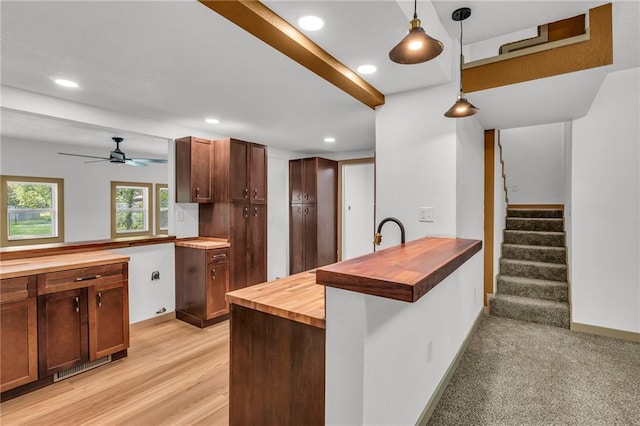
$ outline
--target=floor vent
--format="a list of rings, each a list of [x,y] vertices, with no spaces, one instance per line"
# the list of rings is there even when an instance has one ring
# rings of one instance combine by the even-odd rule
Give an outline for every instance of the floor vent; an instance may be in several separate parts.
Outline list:
[[[111,355],[92,361],[75,366],[63,371],[58,372],[54,374],[53,381],[54,383],[68,378],[81,373],[100,366],[107,364],[111,362]]]

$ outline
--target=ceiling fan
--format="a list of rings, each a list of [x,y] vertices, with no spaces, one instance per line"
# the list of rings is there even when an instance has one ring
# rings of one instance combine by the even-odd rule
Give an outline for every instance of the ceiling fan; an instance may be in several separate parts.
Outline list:
[[[72,156],[98,159],[84,162],[89,163],[107,161],[118,164],[126,164],[138,167],[146,167],[148,163],[156,163],[165,164],[169,161],[165,159],[135,158],[127,158],[124,152],[120,150],[119,145],[125,140],[120,137],[112,137],[112,139],[116,144],[116,149],[110,152],[110,157],[101,157],[77,154],[57,152],[58,154]]]

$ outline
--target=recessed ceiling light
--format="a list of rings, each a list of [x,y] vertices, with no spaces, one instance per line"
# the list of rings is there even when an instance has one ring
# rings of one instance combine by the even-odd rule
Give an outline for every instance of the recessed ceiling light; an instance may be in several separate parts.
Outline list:
[[[333,143],[337,140],[333,137],[325,137],[324,140],[324,142],[329,143]]]
[[[54,82],[59,85],[64,87],[71,88],[78,88],[79,86],[79,84],[73,81],[65,79],[54,79]]]
[[[301,17],[298,21],[298,25],[303,29],[309,31],[316,31],[320,29],[325,25],[322,19],[316,16],[310,15]]]
[[[357,72],[361,74],[371,74],[377,71],[377,67],[374,65],[369,64],[365,64],[357,67]]]
[[[218,119],[212,118],[208,118],[204,120],[206,121],[205,122],[209,123],[210,124],[219,124],[220,121]]]

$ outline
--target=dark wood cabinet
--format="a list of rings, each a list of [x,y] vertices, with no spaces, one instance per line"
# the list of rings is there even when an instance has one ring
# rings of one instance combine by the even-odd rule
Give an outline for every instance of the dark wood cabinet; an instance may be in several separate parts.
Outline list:
[[[208,203],[212,202],[212,178],[213,154],[212,141],[205,139],[193,137],[185,137],[175,140],[176,182],[176,202],[181,203]]]
[[[88,288],[89,318],[89,359],[94,360],[127,349],[129,345],[128,288],[123,281],[109,284],[97,285]]]
[[[230,291],[266,281],[267,277],[267,148],[262,145],[230,138],[214,140],[214,203],[199,205],[199,235],[203,237],[214,237],[228,240],[231,248],[230,257]]]
[[[0,286],[0,393],[38,380],[37,327],[36,275],[23,277],[3,279]]]
[[[296,273],[333,263],[337,261],[337,162],[317,157],[294,160],[289,162],[290,180],[290,274]]]
[[[203,328],[221,320],[226,319],[229,312],[225,296],[229,289],[230,265],[230,248],[206,249],[176,246],[175,250],[176,260],[176,317],[191,324]]]

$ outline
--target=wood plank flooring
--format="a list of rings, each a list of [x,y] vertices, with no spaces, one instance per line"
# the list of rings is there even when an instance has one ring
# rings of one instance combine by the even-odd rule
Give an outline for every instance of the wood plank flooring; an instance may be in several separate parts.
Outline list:
[[[5,425],[135,425],[228,425],[229,335],[229,321],[224,321],[203,330],[175,319],[132,331],[128,357],[67,379],[31,393],[0,404],[0,424]]]

